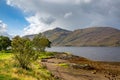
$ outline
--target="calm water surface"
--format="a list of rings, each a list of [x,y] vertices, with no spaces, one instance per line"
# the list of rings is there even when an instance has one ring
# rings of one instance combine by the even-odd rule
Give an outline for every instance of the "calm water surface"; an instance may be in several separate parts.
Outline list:
[[[82,56],[92,60],[101,61],[115,61],[120,62],[120,47],[53,47],[45,49],[48,51],[63,52],[69,52],[75,55]]]

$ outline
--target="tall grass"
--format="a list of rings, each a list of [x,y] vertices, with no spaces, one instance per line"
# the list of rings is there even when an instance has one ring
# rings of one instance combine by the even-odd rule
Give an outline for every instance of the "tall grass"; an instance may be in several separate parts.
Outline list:
[[[12,58],[13,54],[12,56],[12,53],[1,53],[0,51],[0,60],[3,60]]]
[[[43,68],[42,67],[40,64],[39,60],[33,63],[32,63],[31,67],[32,66],[30,70],[25,70],[19,67],[15,62],[13,58],[13,54],[11,53],[6,53],[0,52],[0,80],[55,80],[51,75],[51,73],[47,70]],[[45,54],[43,52],[41,59],[44,55],[45,58],[45,56],[47,57],[48,55],[47,53],[47,56],[45,52]]]

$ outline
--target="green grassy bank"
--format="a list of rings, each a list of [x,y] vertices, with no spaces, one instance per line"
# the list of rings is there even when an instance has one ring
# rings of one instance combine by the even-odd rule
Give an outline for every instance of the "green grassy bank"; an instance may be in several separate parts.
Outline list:
[[[41,66],[40,61],[40,60],[37,61],[33,63],[32,63],[31,67],[32,65],[32,69],[30,70],[25,70],[19,67],[15,61],[14,60],[13,54],[11,53],[0,52],[0,80],[55,80],[51,75],[51,74],[48,70]],[[48,57],[54,53],[44,53],[42,54],[41,54],[40,58],[43,58]]]

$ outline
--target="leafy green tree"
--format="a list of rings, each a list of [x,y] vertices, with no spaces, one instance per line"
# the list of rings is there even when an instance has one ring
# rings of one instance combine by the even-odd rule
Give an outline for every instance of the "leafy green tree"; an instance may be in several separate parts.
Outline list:
[[[26,38],[22,38],[18,36],[14,37],[11,44],[12,45],[12,49],[16,60],[23,69],[29,69],[31,62],[37,60],[37,59],[39,55],[38,53],[43,52],[44,52],[46,47],[50,47],[50,43],[52,43],[45,37],[44,37],[40,34],[36,36],[35,37],[32,41],[30,39]],[[37,50],[37,54],[36,52]]]
[[[7,48],[7,47],[11,46],[11,41],[8,37],[2,36],[0,36],[0,52],[2,50],[6,50]]]
[[[36,35],[33,40],[33,44],[35,49],[39,52],[44,52],[46,47],[50,47],[51,42],[44,36],[43,37],[41,33],[37,35]]]
[[[22,38],[18,36],[17,35],[14,39],[13,37],[12,44],[12,49],[16,60],[20,66],[24,69],[29,69],[32,61],[34,61],[36,56],[34,50],[33,51],[32,41],[31,43],[30,39],[26,38]]]

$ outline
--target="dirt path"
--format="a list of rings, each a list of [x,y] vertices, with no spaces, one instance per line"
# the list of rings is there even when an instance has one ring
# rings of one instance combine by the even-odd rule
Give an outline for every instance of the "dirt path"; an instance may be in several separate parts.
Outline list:
[[[73,61],[75,60],[79,60],[81,58],[77,58],[79,57],[73,59],[71,63],[71,58],[66,60],[67,59],[61,59],[57,57],[58,58],[54,57],[56,58],[45,59],[44,58],[41,62],[42,65],[46,66],[46,67],[54,76],[55,77],[61,80],[120,80],[120,66],[110,65],[106,64],[108,65],[102,65],[106,63],[101,63],[100,67],[101,66],[104,66],[99,68],[102,70],[100,70],[96,69],[88,65],[87,63],[93,63],[91,62],[86,61],[88,60],[84,61],[86,60],[77,61],[77,63]],[[111,69],[110,68],[111,72],[109,71],[107,67],[112,68]],[[106,67],[106,68],[103,69],[103,67]],[[77,64],[78,62],[79,64],[79,65]],[[115,69],[115,73],[114,71]],[[118,73],[117,71],[118,69]]]

